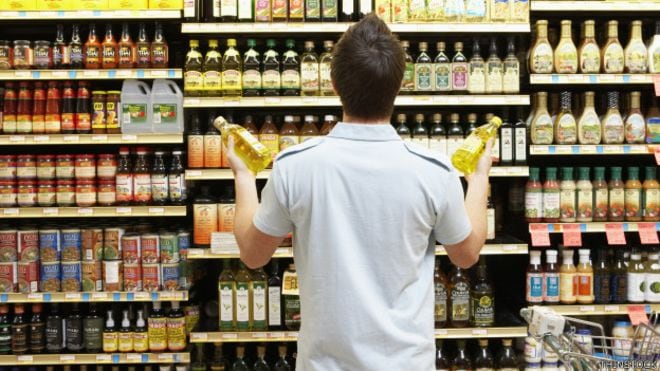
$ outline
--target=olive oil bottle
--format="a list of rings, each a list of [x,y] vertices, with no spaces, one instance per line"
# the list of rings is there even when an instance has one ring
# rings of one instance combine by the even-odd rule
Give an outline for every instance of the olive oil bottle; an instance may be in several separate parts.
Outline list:
[[[490,54],[486,63],[486,83],[485,92],[491,94],[498,94],[502,93],[503,87],[503,64],[497,53],[497,46],[496,39],[492,37],[489,51]]]
[[[222,96],[222,80],[220,71],[222,67],[222,56],[218,49],[218,40],[210,39],[208,43],[208,49],[204,59],[204,63],[202,68],[203,74],[203,93],[202,95],[215,97]]]
[[[239,268],[235,276],[236,292],[235,296],[236,304],[236,327],[238,331],[251,331],[252,327],[252,311],[250,287],[251,277],[245,265],[242,261],[239,261]]]
[[[401,41],[401,47],[403,48],[405,55],[405,67],[400,94],[411,94],[415,89],[415,65],[414,60],[409,50],[410,46],[410,42],[403,40],[405,41]]]
[[[485,93],[486,85],[486,69],[484,61],[480,53],[480,48],[478,40],[474,40],[473,45],[473,53],[469,63],[468,92],[472,94],[481,94]]]
[[[438,53],[434,60],[434,77],[435,75],[434,89],[437,91],[451,91],[452,89],[451,63],[448,57],[445,53],[446,46],[444,42],[439,42],[436,44]]]
[[[202,68],[203,64],[202,59],[202,55],[199,51],[199,40],[190,40],[189,45],[190,48],[186,55],[186,59],[184,67],[184,92],[186,96],[201,96],[203,91],[203,81]]]
[[[332,83],[331,76],[331,63],[333,58],[332,53],[334,45],[333,41],[327,40],[323,42],[324,47],[324,51],[321,55],[319,61],[319,69],[320,91],[320,96],[331,96],[335,95],[334,90]],[[336,16],[336,8],[335,10],[335,18]]]
[[[275,49],[276,43],[274,39],[267,39],[266,44],[268,49],[264,54],[263,62],[261,67],[263,95],[266,96],[279,96],[281,92],[281,68],[279,54]]]
[[[486,125],[484,125],[476,129],[473,133],[469,135],[453,155],[451,159],[453,166],[458,170],[467,175],[473,173],[476,169],[479,160],[485,149],[486,143],[492,138],[496,138],[498,135],[498,130],[502,123],[501,117],[493,116]]]
[[[219,301],[219,315],[220,331],[234,331],[236,328],[236,316],[235,305],[236,285],[229,258],[228,259],[223,260],[223,268],[218,279]]]
[[[260,69],[260,54],[255,50],[256,44],[256,39],[248,39],[247,44],[249,49],[244,54],[242,77],[242,96],[259,96],[262,88],[262,77]]]
[[[450,323],[451,327],[460,328],[468,326],[470,311],[470,283],[465,271],[459,267],[454,266],[449,282],[450,314]]]
[[[301,63],[301,96],[318,96],[320,84],[319,79],[319,58],[315,50],[314,42],[310,41],[305,41],[305,50],[301,57],[300,65]]]
[[[228,138],[231,134],[234,139],[234,150],[236,154],[247,166],[255,174],[264,169],[269,165],[272,159],[270,150],[262,144],[251,134],[244,128],[239,125],[228,123],[223,116],[219,116],[214,120],[213,125],[221,132],[223,145],[228,146]]]
[[[463,53],[463,42],[455,42],[454,47],[455,53],[452,59],[451,67],[452,71],[451,73],[452,79],[452,91],[464,92],[468,90],[469,82],[468,83],[469,75],[469,67],[467,59]]]
[[[295,42],[289,38],[286,42],[287,51],[283,55],[282,66],[281,81],[282,95],[287,96],[299,96],[301,88],[300,61],[298,53],[294,50]]]
[[[236,39],[228,39],[227,44],[228,48],[225,53],[222,59],[222,90],[224,96],[241,96],[242,92],[242,62],[240,54],[236,48]]]
[[[419,42],[419,53],[415,65],[415,91],[419,94],[427,93],[435,90],[435,78],[433,74],[433,67],[432,60],[428,54],[428,44],[425,42]]]

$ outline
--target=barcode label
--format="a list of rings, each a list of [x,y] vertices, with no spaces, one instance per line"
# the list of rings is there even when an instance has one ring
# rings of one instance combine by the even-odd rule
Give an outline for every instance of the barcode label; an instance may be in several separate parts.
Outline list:
[[[131,120],[130,112],[129,114],[128,112],[123,114],[122,123],[125,124],[130,124]]]
[[[160,112],[156,113],[158,114],[154,114],[153,119],[153,123],[156,124],[160,124],[162,123],[161,118]]]

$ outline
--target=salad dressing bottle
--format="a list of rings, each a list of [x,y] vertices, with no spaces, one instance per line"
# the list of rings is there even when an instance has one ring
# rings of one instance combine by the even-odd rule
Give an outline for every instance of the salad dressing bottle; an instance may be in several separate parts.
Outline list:
[[[572,113],[571,106],[571,91],[563,91],[561,94],[561,110],[558,114],[554,125],[555,131],[554,135],[556,143],[565,145],[574,144],[577,142],[577,124],[575,118]]]
[[[607,41],[602,50],[602,71],[605,73],[622,73],[624,69],[624,51],[618,39],[618,22],[614,20],[608,22]]]
[[[561,38],[554,52],[554,63],[557,74],[558,73],[572,74],[578,72],[578,59],[577,50],[572,40],[571,29],[571,20],[561,20]]]
[[[595,111],[594,104],[595,93],[592,91],[587,91],[584,95],[584,106],[582,114],[579,119],[578,124],[578,143],[585,145],[593,145],[600,144],[602,135],[601,123],[599,117]]]
[[[574,304],[577,300],[577,271],[573,261],[573,250],[565,249],[562,253],[563,258],[561,267],[560,268],[560,302],[563,304]]]
[[[553,72],[553,50],[548,39],[548,20],[539,20],[536,24],[536,40],[530,52],[529,67],[530,73],[545,74]]]
[[[595,38],[595,20],[588,20],[583,23],[584,28],[583,39],[579,51],[579,59],[580,73],[599,73],[601,64],[600,57],[600,49]]]
[[[624,51],[625,70],[630,73],[646,73],[648,63],[647,56],[648,52],[642,38],[642,21],[638,20],[634,20],[631,25],[630,40]]]
[[[531,122],[531,138],[532,144],[548,145],[553,143],[554,135],[554,129],[552,120],[547,108],[547,92],[539,92],[536,96],[536,101],[535,114]]]
[[[608,109],[601,121],[602,131],[602,140],[603,144],[622,144],[624,140],[624,125],[623,120],[619,111],[619,92],[608,92]]]
[[[633,144],[639,144],[644,143],[646,136],[646,125],[644,116],[642,114],[640,107],[640,100],[641,92],[637,91],[630,92],[629,107],[629,111],[625,121],[625,137],[626,143]]]

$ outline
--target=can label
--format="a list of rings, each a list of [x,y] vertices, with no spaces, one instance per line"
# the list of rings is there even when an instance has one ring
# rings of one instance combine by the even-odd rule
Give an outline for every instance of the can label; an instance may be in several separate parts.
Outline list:
[[[179,263],[172,263],[168,264],[162,263],[162,283],[164,291],[174,291],[178,290],[179,282]]]
[[[42,262],[40,270],[40,292],[56,292],[60,291],[60,262],[52,262],[48,263]]]
[[[7,293],[15,292],[17,281],[17,262],[5,262],[0,264],[0,292],[9,292]]]
[[[124,263],[124,291],[142,291],[143,282],[142,281],[141,267],[139,263]]]
[[[14,229],[7,229],[5,230],[0,230],[0,262],[15,262],[17,259],[17,231]]]
[[[61,231],[62,257],[62,261],[81,261],[81,244],[82,246],[81,237],[81,229],[66,229]]]
[[[103,291],[123,291],[123,262],[119,260],[115,260],[113,261],[103,261]]]
[[[81,262],[63,261],[61,264],[61,284],[63,292],[81,292]]]
[[[141,252],[140,247],[140,236],[136,235],[124,235],[121,239],[121,248],[123,260],[126,263],[130,263],[132,264],[140,262],[140,256]]]
[[[179,256],[178,237],[172,233],[160,234],[160,236],[161,261],[163,264],[178,263],[179,261]]]
[[[81,230],[81,236],[83,259],[88,261],[99,260],[103,260],[103,229],[97,228],[90,228]]]
[[[141,236],[141,249],[142,263],[148,263],[146,264],[156,263],[160,263],[160,247],[159,236],[155,234],[146,234]]]
[[[17,240],[18,238],[18,243],[17,252],[19,261],[27,262],[30,261],[37,261],[39,258],[39,248],[38,250],[39,241],[38,230],[19,230]]]
[[[40,230],[39,233],[40,259],[43,262],[55,262],[61,259],[60,255],[61,251],[60,236],[59,230],[53,229],[47,230]]]
[[[20,262],[17,269],[18,273],[18,292],[27,294],[28,293],[34,293],[39,291],[39,262]]]
[[[180,259],[182,260],[186,260],[187,258],[188,249],[190,248],[190,233],[188,232],[180,232],[177,234],[178,242]]]
[[[142,273],[143,287],[144,291],[154,292],[160,290],[161,277],[160,264],[142,264]]]
[[[93,292],[102,291],[103,287],[103,273],[102,262],[99,260],[93,260],[89,261],[83,261],[81,265],[82,273],[82,292]]]
[[[104,260],[115,260],[121,258],[121,253],[120,244],[124,231],[122,228],[106,228],[104,232],[104,241],[103,256]]]

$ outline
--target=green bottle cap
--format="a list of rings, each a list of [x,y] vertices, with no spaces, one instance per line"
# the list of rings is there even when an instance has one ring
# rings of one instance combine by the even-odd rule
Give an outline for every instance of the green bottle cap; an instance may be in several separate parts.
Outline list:
[[[549,167],[547,168],[546,169],[546,180],[556,180],[557,172],[557,168],[555,167]]]
[[[254,39],[248,39],[247,41],[247,45],[249,48],[253,48],[256,47],[256,40]]]
[[[530,180],[534,181],[538,181],[540,177],[540,169],[536,167],[530,167],[529,170],[529,176]]]
[[[595,167],[594,170],[594,176],[595,180],[604,180],[605,176],[605,168],[603,167]]]
[[[622,171],[622,167],[612,167],[610,171],[611,175],[611,180],[619,180],[621,179]]]
[[[657,178],[656,167],[654,166],[648,166],[650,167],[645,167],[645,180],[654,180]]]
[[[574,169],[571,167],[563,167],[561,168],[562,174],[562,179],[565,180],[572,180],[573,178]]]
[[[588,167],[580,167],[578,168],[579,176],[579,180],[589,180],[590,178],[590,168]]]
[[[285,43],[286,47],[290,49],[293,49],[295,46],[295,41],[292,39],[287,39]]]
[[[274,48],[276,45],[276,41],[273,39],[267,39],[266,42],[267,47],[270,48]]]
[[[639,167],[629,167],[627,168],[628,180],[638,180],[639,178]]]

